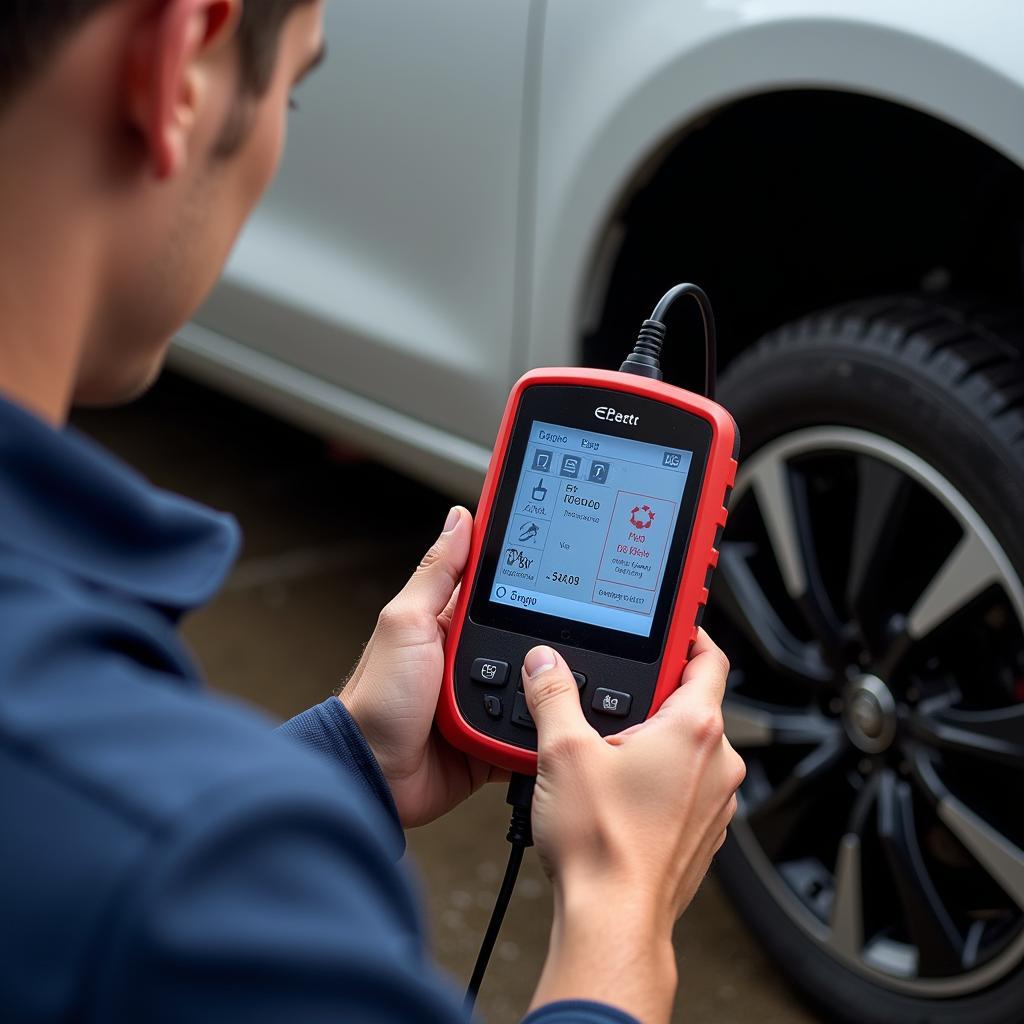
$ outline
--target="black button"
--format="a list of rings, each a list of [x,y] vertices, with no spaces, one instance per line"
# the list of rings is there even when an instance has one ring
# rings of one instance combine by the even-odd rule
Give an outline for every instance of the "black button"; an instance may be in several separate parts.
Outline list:
[[[592,703],[592,709],[602,713],[617,717],[625,717],[629,713],[632,699],[631,695],[605,688],[597,688]]]
[[[517,725],[532,729],[536,729],[535,723],[530,714],[527,706],[525,696],[521,691],[515,694],[515,700],[512,715],[512,722]]]
[[[493,694],[485,694],[483,698],[483,705],[486,712],[491,718],[500,719],[503,711],[502,701],[499,697]]]
[[[490,659],[477,658],[472,665],[470,675],[471,680],[479,685],[496,687],[505,685],[509,675],[509,663]]]

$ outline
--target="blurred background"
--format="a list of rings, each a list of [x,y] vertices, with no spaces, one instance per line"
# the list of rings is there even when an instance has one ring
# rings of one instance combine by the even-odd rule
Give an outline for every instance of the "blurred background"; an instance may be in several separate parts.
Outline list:
[[[328,64],[299,91],[283,173],[235,251],[221,285],[172,350],[173,375],[129,411],[83,416],[79,423],[160,483],[237,514],[247,534],[245,553],[224,594],[187,629],[213,683],[285,717],[323,698],[347,672],[385,604],[438,531],[452,498],[474,500],[508,391],[520,372],[537,365],[617,366],[655,300],[675,281],[693,280],[708,290],[720,320],[721,397],[743,430],[742,468],[706,624],[732,659],[726,728],[749,765],[732,838],[679,934],[681,1021],[1021,1024],[1024,1019],[1024,339],[1024,9],[1009,0],[632,0],[549,0],[328,3]],[[505,859],[503,794],[493,791],[410,839],[441,963],[460,979],[468,974]],[[549,888],[529,860],[480,1003],[488,1021],[514,1021],[523,1010],[544,952]],[[696,317],[674,311],[665,377],[696,388],[703,377]]]

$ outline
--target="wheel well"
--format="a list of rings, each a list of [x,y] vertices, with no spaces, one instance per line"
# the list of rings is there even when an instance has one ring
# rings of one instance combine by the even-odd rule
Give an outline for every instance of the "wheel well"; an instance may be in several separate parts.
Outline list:
[[[604,296],[594,296],[595,324],[584,328],[583,357],[588,366],[617,366],[660,293],[678,280],[694,280],[709,291],[719,319],[722,365],[773,326],[843,299],[919,289],[983,293],[986,297],[1019,304],[1024,276],[1024,170],[979,140],[926,114],[883,100],[841,92],[802,90],[759,95],[720,109],[664,147],[623,201],[595,264],[608,266]],[[679,359],[677,343],[668,343],[666,376],[692,387],[700,385],[700,358]],[[610,239],[621,239],[609,259]]]

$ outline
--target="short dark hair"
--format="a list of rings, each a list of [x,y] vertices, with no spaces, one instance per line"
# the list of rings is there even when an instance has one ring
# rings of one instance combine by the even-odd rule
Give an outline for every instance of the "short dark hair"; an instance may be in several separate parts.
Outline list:
[[[91,16],[114,0],[0,0],[0,105],[4,104],[41,69],[64,41]],[[241,84],[244,91],[257,96],[263,93],[270,83],[277,56],[281,28],[292,10],[311,0],[245,0],[237,37],[240,59]]]

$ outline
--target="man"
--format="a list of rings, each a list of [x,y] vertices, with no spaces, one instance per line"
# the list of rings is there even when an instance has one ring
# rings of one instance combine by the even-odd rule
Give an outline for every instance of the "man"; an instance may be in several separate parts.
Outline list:
[[[72,403],[110,404],[138,395],[157,374],[168,340],[202,300],[279,161],[291,89],[322,56],[322,0],[6,0],[0,12],[0,711],[0,1003],[5,1021],[456,1022],[466,1018],[458,996],[427,961],[414,900],[400,866],[402,830],[442,815],[493,775],[446,745],[432,727],[451,599],[468,554],[472,516],[457,507],[406,587],[388,606],[345,690],[275,732],[256,714],[207,694],[175,630],[180,617],[216,592],[238,545],[232,520],[155,489],[64,425]],[[735,808],[742,763],[723,738],[720,704],[727,666],[721,653],[702,635],[680,689],[650,722],[606,741],[588,727],[564,661],[548,647],[533,649],[523,667],[527,699],[539,727],[540,769],[533,814],[536,842],[555,890],[555,928],[529,1020],[556,1024],[667,1020],[677,984],[670,930],[703,876]]]

